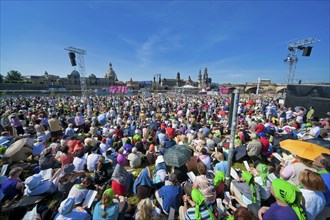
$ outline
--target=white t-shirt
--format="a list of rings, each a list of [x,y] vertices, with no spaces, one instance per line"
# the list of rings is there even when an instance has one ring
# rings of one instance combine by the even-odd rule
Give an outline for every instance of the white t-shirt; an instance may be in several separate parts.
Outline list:
[[[101,154],[102,154],[106,153],[109,147],[109,145],[105,143],[100,143],[99,147]]]
[[[325,198],[323,193],[318,191],[314,191],[306,189],[300,189],[304,197],[305,201],[306,212],[308,219],[309,220],[314,220],[317,215],[324,209],[326,202]]]
[[[96,165],[98,161],[101,156],[101,155],[95,153],[91,153],[93,154],[88,155],[87,160],[87,169],[90,171],[95,171],[96,167]]]
[[[130,167],[135,168],[140,166],[141,164],[142,153],[140,152],[136,152],[138,153],[130,153],[127,158],[129,160],[130,166]]]
[[[75,200],[75,204],[78,204],[82,202],[85,198],[89,190],[84,188],[83,189],[79,189],[80,184],[75,184],[71,189],[68,195],[68,198],[74,198]]]
[[[75,157],[73,161],[73,163],[75,167],[76,168],[73,170],[78,171],[84,170],[84,167],[87,161],[85,158],[83,158]]]

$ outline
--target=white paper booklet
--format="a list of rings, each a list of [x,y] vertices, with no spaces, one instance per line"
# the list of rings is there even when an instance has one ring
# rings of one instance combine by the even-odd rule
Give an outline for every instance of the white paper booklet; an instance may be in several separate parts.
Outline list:
[[[191,182],[195,182],[194,181],[196,177],[195,174],[191,171],[187,173],[188,176],[191,181]]]
[[[244,164],[247,171],[250,171],[250,167],[247,161],[243,161]]]
[[[231,177],[235,180],[238,180],[239,178],[238,174],[237,173],[234,168],[231,167],[230,173]]]
[[[3,164],[1,171],[1,176],[4,176],[6,174],[9,164]]]
[[[270,173],[267,177],[271,182],[275,179],[277,178],[274,173]]]
[[[97,191],[93,190],[89,190],[87,194],[83,203],[82,207],[86,207],[90,208],[97,194]]]

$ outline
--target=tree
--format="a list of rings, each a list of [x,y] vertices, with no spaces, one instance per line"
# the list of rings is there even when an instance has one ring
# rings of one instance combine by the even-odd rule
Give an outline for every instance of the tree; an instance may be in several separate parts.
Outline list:
[[[9,82],[16,81],[23,81],[23,77],[20,72],[15,70],[12,70],[8,72],[6,78],[5,76],[5,81]]]
[[[3,83],[3,76],[4,75],[0,74],[0,83]]]

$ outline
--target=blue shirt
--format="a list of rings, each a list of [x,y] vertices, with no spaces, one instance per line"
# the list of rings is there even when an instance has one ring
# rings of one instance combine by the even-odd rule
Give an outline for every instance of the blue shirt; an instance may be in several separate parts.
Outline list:
[[[32,151],[32,155],[39,156],[41,153],[45,148],[45,146],[43,142],[38,142],[34,144]]]
[[[118,203],[114,203],[110,205],[107,205],[106,210],[106,217],[104,218],[103,219],[102,214],[103,210],[101,201],[100,201],[95,205],[93,215],[93,220],[111,220],[118,219],[119,213],[119,207]]]
[[[90,220],[91,218],[91,217],[87,212],[87,211],[82,212],[75,209],[72,210],[72,211],[64,215],[63,215],[59,213],[55,216],[54,220],[78,220],[76,219],[83,220]]]
[[[228,168],[227,161],[222,161],[218,163],[217,163],[214,168],[214,172],[219,170],[224,172],[226,174]]]
[[[325,173],[327,174],[322,174],[321,176],[324,181],[326,190],[327,191],[323,192],[326,199],[326,205],[324,206],[329,207],[330,207],[330,173]]]
[[[180,186],[167,185],[160,188],[158,192],[159,196],[163,199],[163,209],[168,213],[170,212],[170,208],[173,207],[177,212],[179,208],[179,204],[181,192],[181,190]]]

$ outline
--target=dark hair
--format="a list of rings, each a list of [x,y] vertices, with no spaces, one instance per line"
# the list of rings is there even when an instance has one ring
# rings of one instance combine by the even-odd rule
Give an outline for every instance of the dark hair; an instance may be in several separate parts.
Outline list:
[[[248,220],[252,219],[252,216],[248,209],[249,208],[242,207],[240,207],[236,209],[233,214],[235,220]]]
[[[330,154],[322,153],[321,155],[325,158],[321,160],[320,161],[320,162],[327,171],[330,172]]]
[[[68,153],[69,147],[68,146],[64,146],[61,148],[61,152],[64,153]]]
[[[202,175],[206,175],[207,171],[207,169],[204,163],[202,162],[198,162],[197,164],[197,168],[198,172]]]
[[[204,155],[208,154],[207,153],[207,151],[205,147],[201,149],[201,153]]]

